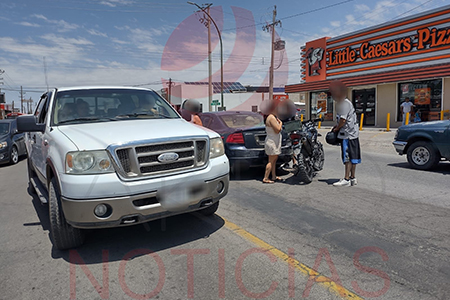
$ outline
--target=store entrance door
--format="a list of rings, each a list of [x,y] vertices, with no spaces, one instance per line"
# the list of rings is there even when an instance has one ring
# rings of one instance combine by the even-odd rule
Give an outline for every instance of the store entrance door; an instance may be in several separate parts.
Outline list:
[[[364,113],[363,126],[375,126],[375,122],[376,116],[375,111],[376,107],[375,92],[376,94],[375,87],[370,89],[353,90],[353,104],[358,118],[358,122],[360,121],[361,113]]]

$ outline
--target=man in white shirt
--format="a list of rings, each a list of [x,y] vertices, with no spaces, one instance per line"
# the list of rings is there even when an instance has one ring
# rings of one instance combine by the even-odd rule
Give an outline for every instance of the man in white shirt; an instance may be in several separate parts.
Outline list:
[[[401,111],[403,118],[402,125],[405,125],[406,119],[406,115],[407,113],[411,114],[412,106],[413,108],[414,104],[410,102],[410,101],[409,97],[406,97],[404,102],[400,105]],[[410,118],[411,120],[411,116],[410,114]]]
[[[357,185],[356,172],[356,165],[361,163],[361,153],[359,139],[359,129],[358,122],[355,110],[351,101],[347,99],[347,88],[341,81],[333,81],[330,85],[330,91],[334,100],[336,101],[337,120],[337,124],[333,129],[334,132],[338,133],[337,136],[340,140],[342,156],[342,160],[345,166],[345,177],[332,185],[340,187]]]

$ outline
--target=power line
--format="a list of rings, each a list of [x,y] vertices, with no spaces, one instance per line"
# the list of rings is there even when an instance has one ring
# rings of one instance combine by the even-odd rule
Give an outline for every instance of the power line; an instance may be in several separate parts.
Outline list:
[[[401,14],[396,16],[397,17],[395,17],[390,20],[394,20],[418,8],[428,3],[433,1],[434,0],[429,0],[425,2],[424,2],[421,4]]]
[[[284,20],[300,16],[327,9],[333,7],[337,6],[354,1],[355,0],[347,0],[336,3],[307,11],[292,15],[281,18],[280,19],[280,20]],[[258,22],[260,23],[253,24],[251,25],[238,27],[225,29],[222,31],[228,31],[240,29],[257,26],[267,24],[264,22]]]

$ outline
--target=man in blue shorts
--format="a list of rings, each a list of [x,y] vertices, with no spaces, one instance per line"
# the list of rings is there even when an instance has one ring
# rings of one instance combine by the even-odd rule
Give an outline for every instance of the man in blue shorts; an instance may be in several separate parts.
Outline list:
[[[347,98],[347,88],[341,81],[333,81],[330,85],[330,91],[334,100],[336,101],[337,121],[337,125],[333,127],[333,131],[338,133],[338,137],[341,141],[341,145],[342,159],[345,166],[345,175],[343,179],[333,184],[333,185],[337,187],[352,186],[357,185],[356,172],[356,165],[361,163],[361,155],[359,139],[359,128],[356,113],[352,103]]]

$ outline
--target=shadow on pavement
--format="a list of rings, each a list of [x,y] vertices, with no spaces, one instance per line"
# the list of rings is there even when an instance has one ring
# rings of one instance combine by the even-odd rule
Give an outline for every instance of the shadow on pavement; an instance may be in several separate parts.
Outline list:
[[[48,214],[48,205],[43,205],[37,195],[31,192],[30,187],[28,187],[27,191],[30,196],[31,198],[32,196],[32,203],[37,214],[40,222],[30,223],[24,223],[23,226],[34,226],[41,225],[44,231],[49,231],[50,227],[49,219]]]
[[[425,170],[421,172],[424,172],[439,173],[445,175],[450,175],[450,163],[446,162],[441,162],[437,167],[431,170]],[[413,169],[407,162],[403,162],[401,163],[394,163],[388,164],[388,166],[393,167],[408,169],[413,170],[421,171],[422,170]]]
[[[324,182],[328,184],[328,185],[332,185],[340,180],[341,179],[321,179],[317,180],[320,182]]]
[[[5,163],[4,162],[0,163],[0,169],[5,169],[14,167],[20,163],[22,161],[27,159],[27,156],[25,155],[21,155],[23,156],[20,156],[17,164]]]
[[[121,261],[125,255],[131,251],[139,249],[144,249],[156,252],[186,244],[199,239],[207,238],[226,224],[223,219],[217,215],[206,217],[199,213],[191,213],[171,217],[146,223],[118,228],[86,230],[86,239],[84,245],[75,249],[83,260],[85,264],[94,264],[102,262],[102,250],[108,250],[109,254],[109,261]],[[40,222],[22,224],[25,226],[41,226],[48,234],[48,242],[51,243],[49,218],[48,211],[48,205],[42,205],[38,197],[29,190],[29,194],[33,197],[32,202],[38,216]],[[61,258],[69,262],[69,251],[61,251],[53,247],[51,256],[55,259]]]
[[[209,217],[204,217],[197,213],[181,215],[137,225],[117,228],[90,230],[87,234],[85,244],[76,249],[85,264],[94,264],[102,262],[102,250],[108,250],[108,261],[120,261],[128,253],[133,250],[144,249],[154,252],[156,252],[180,246],[200,239],[207,238],[222,227],[225,223],[223,219],[216,215]],[[62,251],[52,248],[52,257],[56,259],[61,258],[70,263],[69,251]],[[140,253],[138,256],[145,255]]]
[[[230,180],[235,181],[237,180],[246,181],[254,180],[263,182],[262,181],[265,171],[265,167],[254,167],[252,168],[245,169],[238,172],[237,172],[230,174]],[[277,176],[284,176],[289,174],[289,172],[287,172],[281,169],[282,168],[277,168]]]

